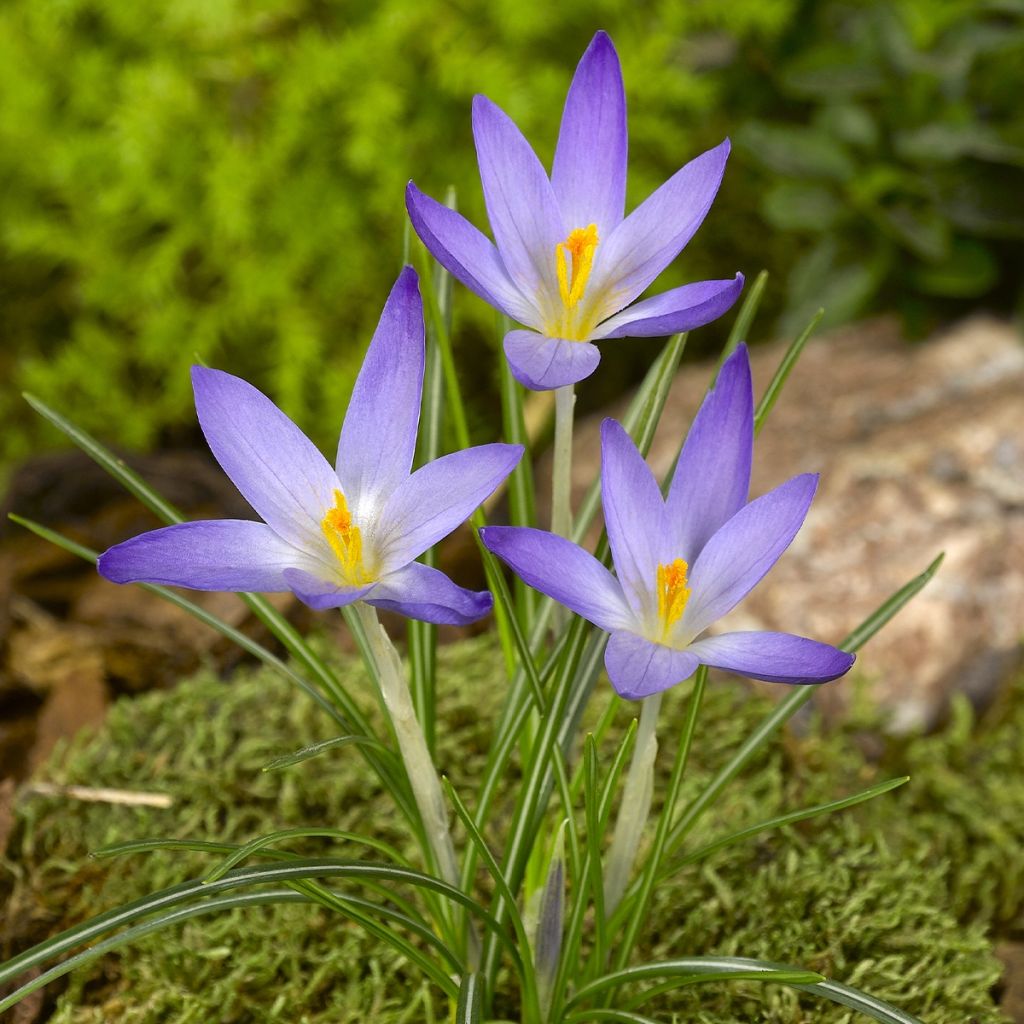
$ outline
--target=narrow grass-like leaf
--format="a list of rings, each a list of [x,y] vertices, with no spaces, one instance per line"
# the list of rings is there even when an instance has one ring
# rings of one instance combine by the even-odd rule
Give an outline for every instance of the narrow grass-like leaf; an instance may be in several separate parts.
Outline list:
[[[209,871],[203,880],[207,884],[215,882],[226,875],[231,869],[267,847],[288,839],[316,837],[337,839],[366,846],[379,852],[399,866],[412,868],[407,859],[392,846],[380,840],[343,830],[319,827],[295,827],[265,834],[240,846]]]
[[[775,403],[788,377],[800,356],[807,342],[824,316],[824,308],[819,310],[804,329],[788,347],[772,379],[758,404],[754,417],[754,435],[759,434],[763,424]]]
[[[593,734],[587,734],[584,743],[583,772],[584,780],[584,803],[586,818],[587,855],[586,862],[589,868],[585,886],[580,886],[579,899],[584,900],[588,888],[594,911],[594,946],[593,955],[596,963],[603,965],[606,957],[607,943],[607,924],[604,907],[604,879],[602,849],[604,831],[602,827],[598,776],[596,743]]]
[[[682,958],[640,965],[613,972],[581,987],[565,1004],[568,1010],[606,991],[637,982],[672,977],[677,979],[681,985],[698,984],[713,981],[757,981],[790,984],[812,984],[826,980],[816,972],[751,959],[711,956]]]
[[[790,718],[813,697],[818,686],[807,686],[795,689],[776,706],[737,750],[701,793],[686,809],[672,830],[668,843],[669,852],[676,850],[695,823],[728,784],[780,726]],[[940,554],[924,572],[910,581],[892,595],[859,626],[849,634],[839,646],[846,651],[855,652],[869,640],[889,621],[932,579],[944,557]]]
[[[720,366],[736,348],[740,342],[747,341],[750,329],[760,304],[769,276],[767,270],[761,270],[748,290],[728,336],[720,358]]]
[[[293,766],[316,757],[325,752],[351,745],[367,745],[372,746],[385,756],[393,757],[390,751],[378,742],[369,737],[349,735],[345,735],[315,743],[288,754],[276,758],[261,768],[262,772],[270,772]]]
[[[443,776],[442,781],[446,792],[466,830],[469,839],[484,862],[494,882],[497,893],[502,897],[508,909],[508,916],[515,934],[521,956],[518,963],[524,1003],[528,1011],[538,1020],[540,1015],[536,978],[530,944],[515,898],[507,885],[503,871],[474,822],[472,816],[448,779]]]
[[[589,1022],[615,1022],[615,1024],[659,1024],[652,1019],[635,1013],[622,1010],[610,1009],[595,1009],[570,1014],[565,1020],[565,1024],[589,1024]]]
[[[699,861],[723,849],[763,832],[793,824],[824,814],[849,808],[896,789],[910,780],[908,775],[883,782],[850,796],[785,814],[729,834],[686,855],[661,872],[659,880],[667,878],[688,864]]]
[[[455,1018],[455,1024],[480,1024],[482,1003],[482,986],[480,976],[475,972],[469,972],[462,977],[459,989]]]
[[[823,997],[833,1002],[855,1010],[883,1024],[922,1024],[921,1020],[884,1001],[860,991],[833,981],[823,981],[818,983],[793,986],[807,993]]]
[[[520,954],[497,919],[459,889],[431,876],[406,868],[367,862],[324,858],[290,860],[280,863],[253,865],[237,869],[215,882],[207,884],[201,880],[192,880],[169,887],[96,916],[38,944],[0,966],[0,987],[23,972],[48,961],[81,944],[147,916],[201,897],[255,885],[276,884],[320,878],[341,877],[357,882],[386,882],[411,886],[433,892],[469,910],[487,928],[490,935],[507,950],[518,970],[523,970]]]

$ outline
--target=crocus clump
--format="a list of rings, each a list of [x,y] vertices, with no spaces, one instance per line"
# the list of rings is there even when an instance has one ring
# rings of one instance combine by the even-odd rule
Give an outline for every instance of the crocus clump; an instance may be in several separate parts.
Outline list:
[[[457,213],[429,198],[410,181],[406,201],[414,229],[436,259],[476,294],[527,328],[508,332],[503,346],[515,377],[529,389],[552,389],[575,383],[594,373],[601,357],[593,341],[622,337],[659,336],[700,327],[727,311],[741,292],[744,277],[691,283],[631,305],[678,254],[701,225],[719,188],[729,151],[728,139],[684,166],[629,215],[624,218],[627,156],[626,108],[621,67],[611,39],[599,31],[583,55],[567,95],[550,180],[530,145],[509,117],[484,96],[474,97],[473,130],[486,208],[496,245]]]
[[[618,694],[631,700],[647,697],[691,676],[701,663],[767,681],[796,684],[821,683],[846,673],[855,657],[826,644],[786,633],[749,631],[703,636],[714,623],[737,605],[772,567],[799,531],[817,486],[817,474],[802,474],[747,504],[753,445],[753,398],[748,354],[742,344],[723,366],[716,385],[704,401],[684,444],[667,498],[663,498],[655,478],[625,430],[611,418],[602,424],[602,500],[615,575],[581,547],[559,536],[531,528],[489,527],[482,531],[484,543],[528,583],[611,634],[604,661]]]
[[[315,609],[339,607],[358,601],[431,622],[465,624],[489,612],[492,595],[460,588],[441,572],[414,559],[461,524],[508,475],[523,454],[520,445],[489,444],[453,453],[411,472],[416,443],[425,357],[422,303],[414,270],[406,267],[393,287],[360,371],[344,421],[334,468],[290,419],[256,388],[229,373],[193,367],[196,409],[203,432],[217,461],[263,521],[219,520],[182,523],[147,533],[111,548],[99,559],[99,572],[116,583],[153,582],[201,590],[291,592]]]

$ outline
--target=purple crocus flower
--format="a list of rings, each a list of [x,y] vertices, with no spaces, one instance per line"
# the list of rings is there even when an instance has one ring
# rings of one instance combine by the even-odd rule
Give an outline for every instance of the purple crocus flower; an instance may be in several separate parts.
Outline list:
[[[801,526],[818,483],[816,474],[802,474],[747,504],[753,444],[753,403],[749,359],[743,345],[722,366],[715,388],[707,395],[686,439],[667,499],[663,498],[655,478],[624,429],[611,418],[602,425],[602,502],[616,576],[574,542],[531,528],[491,527],[481,531],[484,543],[526,582],[611,634],[604,659],[609,676],[619,695],[631,699],[645,698],[689,677],[701,663],[767,681],[797,684],[821,683],[846,673],[855,656],[814,640],[777,632],[736,632],[704,637],[705,630],[739,603],[781,556]]]
[[[598,31],[580,61],[567,96],[550,180],[531,147],[512,121],[493,103],[479,94],[473,100],[473,129],[486,207],[496,246],[462,216],[421,193],[411,181],[407,189],[407,207],[416,232],[436,259],[476,294],[529,329],[508,332],[503,346],[515,377],[534,390],[554,389],[580,381],[595,371],[601,357],[593,341],[630,336],[657,336],[693,329],[716,319],[732,306],[743,286],[743,278],[698,282],[673,289],[630,306],[687,244],[706,216],[721,182],[729,150],[728,140],[687,164],[624,219],[627,148],[626,109],[620,62],[609,36]]]
[[[492,595],[457,587],[444,573],[413,560],[463,522],[513,469],[524,451],[520,445],[490,444],[450,454],[411,472],[420,408],[425,354],[422,304],[414,271],[406,267],[393,287],[355,384],[340,438],[336,468],[266,396],[242,379],[217,370],[194,367],[192,372],[198,418],[215,458],[263,521],[227,520],[189,522],[146,533],[109,549],[99,558],[99,573],[116,583],[151,582],[202,590],[274,592],[291,591],[313,609],[341,607],[357,600],[429,622],[465,624],[489,612]]]

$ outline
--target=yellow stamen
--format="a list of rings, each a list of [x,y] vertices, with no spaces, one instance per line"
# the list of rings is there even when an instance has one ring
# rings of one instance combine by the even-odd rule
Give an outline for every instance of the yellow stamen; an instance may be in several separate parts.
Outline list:
[[[678,558],[669,564],[659,564],[657,570],[658,615],[663,627],[663,635],[667,636],[672,625],[679,620],[684,611],[690,595],[690,590],[688,586],[688,565],[685,560]]]
[[[582,297],[592,268],[595,252],[599,241],[596,223],[584,228],[578,228],[571,231],[566,240],[556,246],[556,268],[561,298],[565,306],[570,309],[576,306]]]
[[[370,580],[363,565],[362,535],[359,527],[353,524],[351,514],[344,494],[340,490],[334,489],[335,506],[328,511],[321,522],[321,527],[328,543],[340,563],[342,575],[346,582],[352,585],[360,585]]]

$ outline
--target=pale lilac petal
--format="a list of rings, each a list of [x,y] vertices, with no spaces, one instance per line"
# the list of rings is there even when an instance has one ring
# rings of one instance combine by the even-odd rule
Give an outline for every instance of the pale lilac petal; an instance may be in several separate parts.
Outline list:
[[[465,625],[477,621],[491,610],[493,599],[488,591],[472,591],[458,586],[440,571],[417,562],[411,562],[402,568],[384,577],[364,598],[368,604],[412,618],[439,624]]]
[[[690,645],[688,650],[695,654],[703,664],[760,680],[793,684],[817,684],[837,678],[848,672],[855,660],[855,656],[824,643],[786,633],[749,631],[729,633],[704,639]]]
[[[634,633],[626,631],[612,632],[605,653],[605,666],[613,686],[622,698],[639,700],[665,690],[690,677],[699,665],[698,658],[688,650],[677,650],[649,641]]]
[[[292,421],[262,393],[242,379],[220,371],[196,366],[191,369],[197,413],[205,437],[215,458],[246,500],[276,533],[295,546],[313,551],[325,548],[321,525],[326,510],[334,506],[334,491],[341,486],[335,472],[324,457]]]
[[[766,574],[789,545],[801,526],[811,503],[818,481],[817,474],[804,474],[794,478],[745,506],[710,538],[693,567],[690,576],[691,596],[679,627],[679,634],[694,637],[733,608]]]
[[[605,32],[598,31],[578,65],[566,99],[552,170],[551,182],[561,210],[564,223],[570,230],[596,223],[600,237],[606,237],[622,220],[624,211],[627,155],[626,103],[620,63],[613,44]]]
[[[533,324],[538,321],[539,312],[510,279],[495,245],[461,215],[424,194],[410,180],[406,192],[406,202],[411,222],[421,240],[437,261],[479,297],[521,323]]]
[[[657,567],[663,558],[662,546],[666,535],[662,495],[651,471],[626,431],[614,419],[604,419],[601,429],[601,492],[605,523],[617,576],[630,605],[641,620],[656,612]]]
[[[452,453],[421,467],[396,490],[381,512],[374,541],[381,560],[382,574],[394,571],[410,562],[469,518],[475,510],[504,480],[517,464],[523,453],[522,445],[489,444]]]
[[[425,359],[423,310],[416,272],[406,266],[391,291],[357,377],[340,436],[337,458],[337,473],[352,513],[359,520],[368,521],[410,472],[415,451]]]
[[[145,533],[110,548],[99,557],[98,568],[101,575],[115,583],[144,582],[210,591],[229,591],[280,592],[288,590],[283,574],[290,567],[316,568],[319,562],[281,539],[267,524],[242,520],[214,520],[182,523]]]
[[[283,575],[288,588],[306,605],[318,611],[343,607],[353,603],[368,594],[373,588],[374,584],[358,587],[344,586],[331,581],[316,573],[297,569],[286,569]]]
[[[743,289],[744,276],[738,273],[734,279],[704,281],[681,286],[636,303],[598,326],[590,336],[592,340],[611,338],[659,336],[693,330],[713,321],[725,313],[735,302]]]
[[[600,351],[591,343],[548,337],[526,330],[514,330],[505,335],[504,350],[514,377],[524,386],[533,390],[550,390],[576,383],[592,374],[600,362]]]
[[[640,295],[687,243],[699,227],[710,208],[720,184],[729,152],[729,144],[728,140],[687,164],[630,214],[598,248],[593,275],[587,290],[602,296],[596,320],[601,321],[622,309]]]
[[[709,538],[745,505],[749,494],[753,440],[753,395],[750,367],[746,346],[741,344],[722,366],[714,387],[707,395],[691,426],[676,467],[666,507],[666,516],[681,555],[693,565]]]
[[[547,532],[531,528],[494,526],[481,529],[480,534],[484,544],[530,586],[542,592],[604,630],[609,631],[630,627],[634,618],[615,578],[597,559],[569,540]]]
[[[526,295],[543,297],[540,306],[544,309],[559,299],[555,263],[556,246],[568,236],[548,177],[532,149],[512,120],[486,97],[476,96],[473,102],[473,129],[485,202],[491,227],[504,265],[515,284]]]

